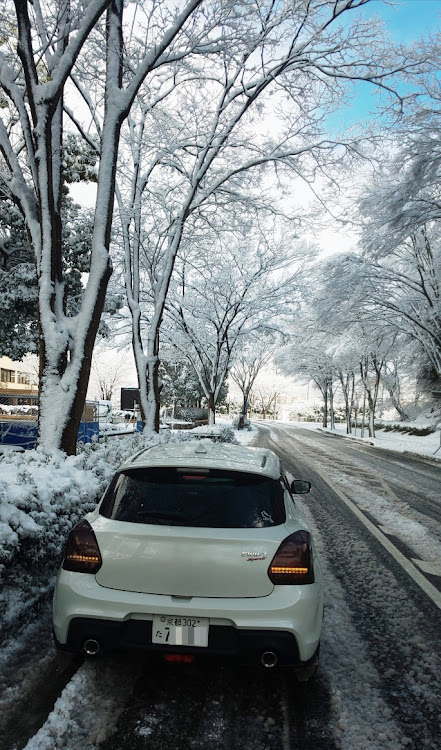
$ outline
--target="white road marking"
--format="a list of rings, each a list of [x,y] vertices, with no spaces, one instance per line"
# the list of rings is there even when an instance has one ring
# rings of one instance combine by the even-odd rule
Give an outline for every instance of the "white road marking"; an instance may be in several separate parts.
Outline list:
[[[369,520],[351,500],[320,471],[314,466],[314,470],[323,480],[338,496],[344,503],[393,557],[396,561],[428,596],[439,609],[441,609],[441,593],[436,587],[431,584],[412,562],[403,555],[389,540],[382,531]]]
[[[391,555],[396,561],[433,602],[441,610],[441,593],[436,587],[432,585],[414,563],[403,555],[386,536],[385,532],[393,530],[384,528],[384,532],[367,518],[357,505],[348,498],[337,486],[333,484],[328,475],[324,473],[317,468],[317,462],[318,456],[316,455],[313,465],[314,470],[335,493]],[[301,442],[303,449],[306,443],[309,448],[309,444],[313,445],[313,441],[306,439],[304,440],[291,434],[290,437],[296,442]],[[392,498],[397,499],[397,497],[384,481],[379,474],[375,473],[380,477],[382,486]],[[301,453],[302,449],[296,449]],[[389,536],[397,535],[392,533]]]

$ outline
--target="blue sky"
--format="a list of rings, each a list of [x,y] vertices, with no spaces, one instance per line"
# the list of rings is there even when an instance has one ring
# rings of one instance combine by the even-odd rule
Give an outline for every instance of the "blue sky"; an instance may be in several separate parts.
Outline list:
[[[385,4],[382,0],[373,0],[357,12],[367,17],[378,16],[383,19],[388,33],[394,43],[410,44],[441,30],[441,0],[396,0],[393,6]],[[328,119],[328,126],[332,130],[343,130],[367,121],[378,103],[378,93],[372,85],[360,83],[356,85],[358,92],[349,106],[344,108]]]
[[[388,33],[394,43],[410,44],[418,41],[422,37],[441,31],[441,0],[396,0],[394,7],[387,5],[379,0],[374,0],[355,13],[363,13],[366,17],[379,16],[384,20]],[[358,93],[348,106],[342,108],[336,113],[327,119],[328,132],[332,136],[348,135],[352,126],[357,133],[357,125],[363,125],[367,123],[378,102],[378,94],[372,85],[365,83],[358,83],[357,88]],[[318,238],[320,245],[328,253],[351,250],[357,242],[357,237],[348,228],[346,232],[342,231],[341,227],[336,228],[330,225],[327,230],[322,232]]]
[[[379,0],[375,0],[366,6],[364,12],[369,15],[378,15],[383,18],[387,25],[390,35],[394,40],[409,43],[428,33],[434,32],[441,27],[441,0],[396,0],[394,7],[388,6]]]

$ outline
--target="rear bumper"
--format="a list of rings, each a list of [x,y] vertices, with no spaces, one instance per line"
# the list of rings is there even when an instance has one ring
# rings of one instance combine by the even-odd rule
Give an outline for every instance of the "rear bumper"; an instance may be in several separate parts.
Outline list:
[[[152,621],[130,620],[122,622],[84,618],[76,618],[71,621],[69,629],[67,643],[64,649],[82,653],[85,642],[93,640],[99,644],[100,652],[107,653],[122,651],[133,652],[145,652],[151,655],[162,655],[166,653],[182,653],[215,660],[238,659],[241,663],[256,664],[260,662],[263,652],[275,652],[279,665],[298,665],[300,661],[296,639],[293,634],[286,632],[238,629],[231,626],[210,626],[208,648],[199,648],[188,646],[173,646],[168,648],[159,644],[152,644]]]
[[[129,650],[163,653],[168,647],[151,642],[152,620],[154,614],[209,617],[209,640],[207,648],[174,646],[168,651],[204,655],[241,657],[245,661],[254,661],[263,650],[275,651],[281,664],[294,664],[306,662],[313,657],[319,644],[323,613],[322,587],[319,583],[301,586],[276,586],[269,596],[249,599],[207,598],[185,598],[120,591],[99,586],[93,575],[74,573],[61,570],[54,593],[53,620],[55,637],[61,648],[82,652],[84,642],[89,639],[97,640],[102,651]]]

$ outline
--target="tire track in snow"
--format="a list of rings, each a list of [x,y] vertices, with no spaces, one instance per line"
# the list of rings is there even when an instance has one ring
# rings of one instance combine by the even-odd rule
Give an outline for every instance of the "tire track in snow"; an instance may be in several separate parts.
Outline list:
[[[78,670],[62,692],[49,716],[41,728],[26,744],[25,750],[80,750],[90,750],[99,746],[114,728],[139,675],[139,667],[123,660],[103,658],[99,660],[85,662]]]

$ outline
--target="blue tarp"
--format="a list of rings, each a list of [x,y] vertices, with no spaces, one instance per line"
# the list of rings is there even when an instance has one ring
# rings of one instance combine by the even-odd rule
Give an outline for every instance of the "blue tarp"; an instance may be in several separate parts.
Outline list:
[[[97,442],[99,441],[99,422],[81,422],[78,433],[78,442],[88,443]]]
[[[15,421],[0,421],[0,444],[9,445],[18,445],[26,449],[31,449],[35,448],[37,432],[37,426],[35,422]],[[78,434],[78,442],[90,443],[99,439],[99,422],[81,422]]]

